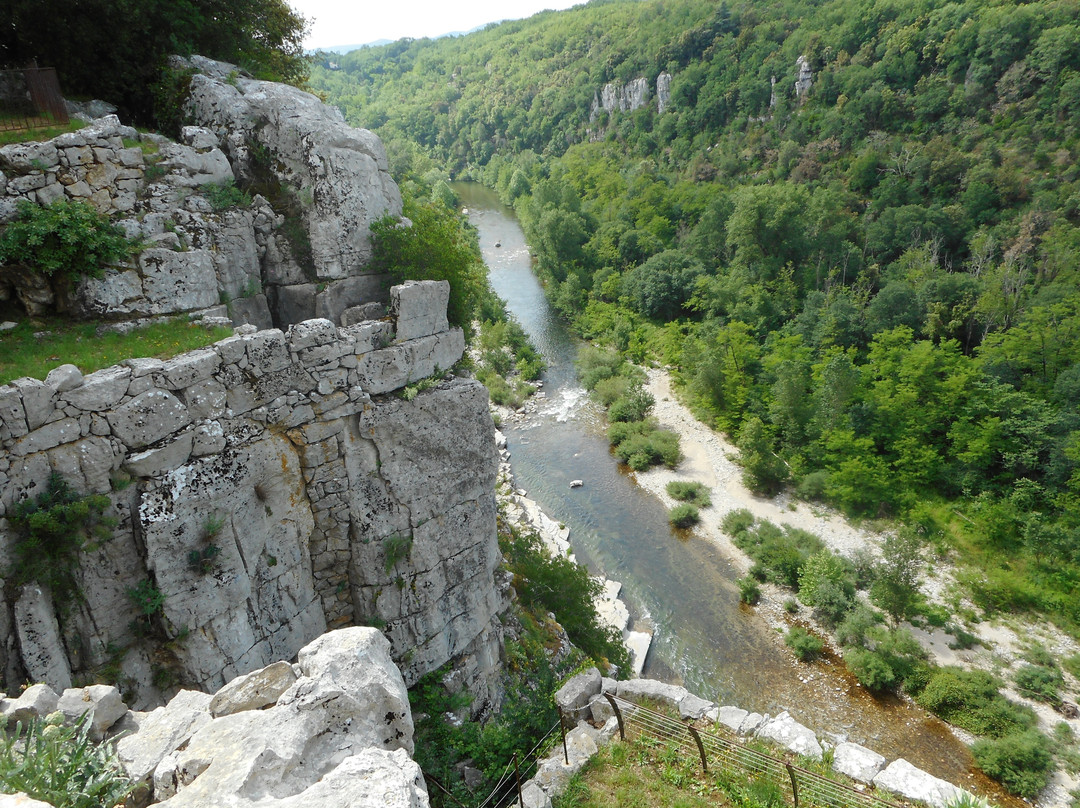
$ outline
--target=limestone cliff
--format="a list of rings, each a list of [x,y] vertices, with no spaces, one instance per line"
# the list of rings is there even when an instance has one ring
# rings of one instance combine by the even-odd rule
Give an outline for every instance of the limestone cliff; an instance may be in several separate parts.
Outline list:
[[[401,195],[389,174],[384,149],[375,134],[347,126],[339,112],[292,86],[254,80],[233,66],[195,56],[176,65],[192,75],[183,111],[191,125],[183,128],[179,142],[123,126],[115,116],[105,116],[84,129],[41,143],[16,144],[0,148],[0,227],[15,216],[19,199],[46,205],[63,198],[85,201],[110,216],[131,236],[144,240],[146,247],[129,266],[110,267],[102,278],[88,280],[74,288],[13,267],[0,267],[0,301],[16,297],[30,316],[57,309],[76,316],[128,322],[180,313],[202,317],[229,317],[233,323],[283,327],[321,316],[338,323],[347,308],[388,300],[386,278],[370,271],[370,223],[383,216],[401,214]],[[220,191],[232,181],[251,191],[250,205],[230,204]]]
[[[389,395],[459,361],[464,348],[462,332],[446,325],[447,283],[426,281],[393,288],[390,317],[339,328],[327,320],[308,320],[283,331],[248,329],[215,345],[167,361],[134,359],[84,377],[70,365],[53,372],[44,382],[24,378],[0,389],[0,570],[7,570],[15,534],[6,518],[16,502],[40,492],[51,470],[62,473],[79,491],[106,494],[119,521],[112,540],[82,558],[77,577],[83,597],[77,603],[57,604],[38,585],[6,586],[0,612],[0,663],[9,689],[28,679],[64,688],[111,661],[135,689],[134,704],[151,704],[176,683],[211,691],[239,674],[290,656],[329,628],[364,622],[382,626],[408,683],[454,658],[461,666],[461,677],[483,704],[497,675],[500,640],[498,614],[505,604],[494,580],[497,557],[494,491],[498,460],[485,389],[476,382],[455,378]],[[150,638],[141,637],[131,591],[148,581],[165,596]]]

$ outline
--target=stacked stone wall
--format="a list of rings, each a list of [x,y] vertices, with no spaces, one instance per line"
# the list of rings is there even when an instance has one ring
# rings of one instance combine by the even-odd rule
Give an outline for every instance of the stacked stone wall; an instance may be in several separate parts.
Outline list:
[[[64,688],[121,656],[123,672],[138,689],[135,703],[154,703],[167,680],[211,690],[239,674],[291,656],[326,629],[363,621],[383,627],[408,682],[454,658],[465,659],[465,681],[484,698],[497,673],[500,640],[497,617],[505,602],[493,579],[497,560],[494,490],[498,459],[485,388],[473,381],[451,378],[389,395],[456,363],[464,350],[463,334],[446,324],[447,283],[425,282],[393,287],[391,316],[339,328],[327,320],[309,320],[283,331],[242,329],[234,337],[170,360],[136,359],[84,376],[71,365],[54,370],[44,381],[23,378],[0,388],[0,571],[8,571],[15,534],[7,517],[18,502],[40,493],[51,471],[59,472],[81,492],[107,494],[118,522],[113,539],[84,557],[78,573],[83,601],[57,605],[38,585],[5,586],[0,619],[0,661],[9,689],[28,679]],[[140,640],[131,625],[136,615],[129,591],[148,579],[165,597],[159,620],[171,643]]]

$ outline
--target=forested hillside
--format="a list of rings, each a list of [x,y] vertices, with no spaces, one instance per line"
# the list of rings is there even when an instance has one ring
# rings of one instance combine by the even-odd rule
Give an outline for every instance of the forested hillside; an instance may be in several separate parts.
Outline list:
[[[341,70],[314,69],[311,81],[356,124],[374,128],[388,142],[398,179],[439,169],[485,181],[516,206],[553,299],[584,335],[672,365],[700,416],[739,440],[750,481],[766,492],[785,485],[861,516],[899,518],[962,564],[967,592],[980,609],[1043,612],[1074,633],[1080,629],[1080,6],[1074,2],[941,2],[937,0],[784,0],[767,6],[694,0],[595,0],[584,7],[494,26],[467,37],[401,42],[333,57]],[[672,76],[667,110],[660,114],[655,97],[636,111],[589,114],[602,85],[644,77],[651,89],[664,71]],[[801,98],[795,91],[798,57],[807,56],[813,83]]]

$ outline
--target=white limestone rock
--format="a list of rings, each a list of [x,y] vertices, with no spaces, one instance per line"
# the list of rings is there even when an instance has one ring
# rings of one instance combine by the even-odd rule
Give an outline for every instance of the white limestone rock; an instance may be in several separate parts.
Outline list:
[[[193,77],[185,110],[197,124],[215,132],[242,174],[250,171],[252,145],[267,148],[273,156],[272,169],[280,180],[300,192],[306,228],[309,233],[316,275],[321,281],[355,275],[371,257],[370,223],[387,214],[401,215],[401,194],[390,176],[383,145],[371,131],[349,128],[339,111],[324,104],[314,96],[293,87],[241,77],[230,82],[220,76],[237,72],[233,66],[193,58],[189,63],[203,72]]]
[[[291,664],[282,660],[259,670],[237,677],[227,684],[214,695],[209,707],[210,712],[215,718],[247,710],[260,709],[273,703],[295,683],[298,677]]]
[[[886,759],[877,753],[860,745],[848,742],[837,744],[834,750],[833,769],[838,772],[863,783],[871,783],[876,775],[884,768]]]
[[[133,780],[150,785],[152,781],[152,774],[163,758],[186,744],[193,734],[212,720],[209,711],[212,696],[196,691],[182,690],[165,705],[141,717],[137,732],[122,737],[116,745],[117,755],[126,772]]]
[[[2,716],[9,727],[18,722],[25,724],[30,720],[36,718],[43,718],[56,710],[59,699],[59,695],[46,684],[40,683],[29,687],[15,699],[4,699],[3,704]]]
[[[877,787],[913,800],[918,800],[936,808],[945,808],[962,797],[966,792],[954,785],[931,775],[919,769],[904,759],[899,759],[894,761],[872,779],[872,783]]]
[[[788,712],[784,711],[771,720],[766,722],[757,729],[756,736],[774,741],[795,753],[817,760],[822,758],[823,751],[813,731],[793,719]]]
[[[556,693],[555,698],[556,704],[562,711],[565,717],[575,723],[589,714],[589,706],[592,700],[600,694],[601,686],[601,676],[598,669],[591,667],[569,679]]]
[[[738,733],[743,723],[749,715],[749,711],[733,706],[720,706],[717,716],[716,721],[725,726],[734,732]]]
[[[110,685],[92,685],[86,687],[65,689],[58,702],[57,709],[63,713],[67,722],[71,724],[77,723],[85,714],[90,713],[90,738],[98,742],[114,724],[127,713],[127,706],[123,701],[117,688]]]
[[[422,805],[423,786],[407,756],[413,745],[413,727],[404,682],[389,656],[389,644],[376,629],[356,627],[329,633],[302,649],[297,659],[302,676],[270,709],[245,711],[215,719],[195,733],[185,748],[166,757],[154,772],[155,798],[170,808],[226,804],[244,806],[350,805],[336,796],[347,780],[356,780],[356,789],[379,778],[396,784],[380,796],[390,805]],[[404,775],[392,778],[392,770]]]
[[[14,608],[16,626],[23,664],[30,679],[37,682],[43,682],[60,691],[71,686],[71,671],[63,649],[59,628],[50,598],[41,587],[35,584],[27,584],[22,588]]]
[[[644,698],[660,701],[675,707],[688,695],[688,691],[680,686],[672,685],[649,679],[633,679],[618,682],[617,694],[620,699],[637,700]]]
[[[21,792],[13,794],[4,794],[0,793],[0,808],[54,808],[51,804],[30,797],[24,793]]]

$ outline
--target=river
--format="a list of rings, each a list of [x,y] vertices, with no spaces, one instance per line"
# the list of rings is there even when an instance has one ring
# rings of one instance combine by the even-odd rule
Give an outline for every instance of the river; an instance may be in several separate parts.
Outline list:
[[[865,745],[890,759],[902,757],[924,770],[969,789],[992,795],[999,804],[1013,803],[974,769],[970,752],[939,720],[900,698],[874,698],[854,680],[838,660],[826,659],[810,665],[796,663],[773,627],[754,610],[739,603],[735,567],[705,535],[676,535],[669,526],[662,502],[636,485],[633,473],[621,468],[609,451],[602,414],[583,392],[574,367],[578,344],[549,305],[532,270],[529,250],[512,210],[502,205],[492,191],[474,183],[455,183],[454,188],[477,230],[491,284],[549,364],[537,413],[518,426],[504,425],[516,481],[551,517],[570,526],[570,540],[578,559],[592,570],[620,582],[636,628],[654,631],[654,640],[643,676],[684,685],[692,692],[716,702],[774,715],[784,710],[831,741],[847,740]],[[582,488],[568,488],[574,478],[586,481]]]

